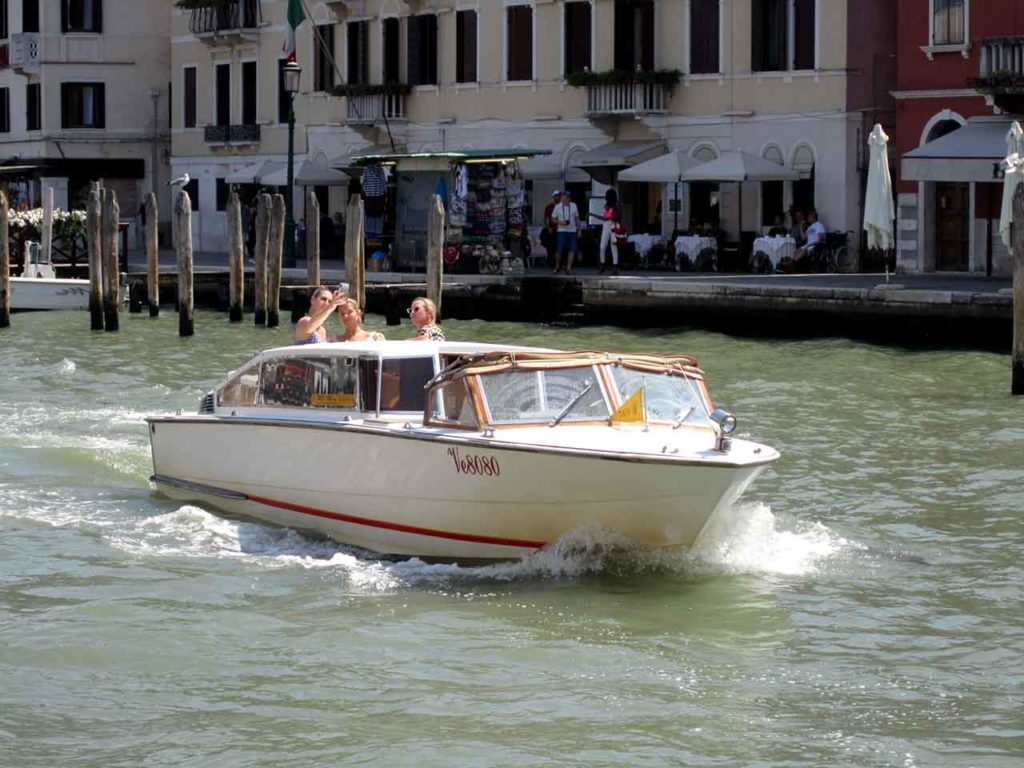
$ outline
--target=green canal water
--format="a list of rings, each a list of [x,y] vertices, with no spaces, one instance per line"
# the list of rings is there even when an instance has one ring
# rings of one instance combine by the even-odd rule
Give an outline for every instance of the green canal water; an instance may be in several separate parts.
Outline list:
[[[715,401],[737,413],[740,433],[778,447],[784,458],[685,555],[615,550],[587,531],[523,562],[480,568],[379,561],[285,530],[227,519],[162,497],[151,488],[145,414],[195,407],[200,395],[257,349],[287,341],[291,330],[231,326],[221,314],[199,313],[195,338],[178,339],[176,316],[123,316],[119,334],[89,332],[86,313],[15,314],[13,327],[0,333],[0,766],[715,766],[1020,766],[1024,760],[1024,400],[1009,397],[1009,356],[959,351],[909,351],[834,339],[782,341],[740,339],[703,332],[582,329],[455,321],[445,324],[450,337],[574,347],[694,353],[702,360]]]

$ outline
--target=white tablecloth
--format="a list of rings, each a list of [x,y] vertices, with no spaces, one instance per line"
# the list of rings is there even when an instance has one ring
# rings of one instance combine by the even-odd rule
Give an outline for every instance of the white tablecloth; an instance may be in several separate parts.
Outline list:
[[[654,246],[665,243],[664,238],[658,235],[638,234],[628,235],[628,241],[634,245],[638,257],[645,259]]]
[[[784,258],[793,259],[795,255],[796,244],[793,238],[786,236],[784,237],[761,237],[754,240],[753,247],[753,254],[763,253],[769,257],[773,268],[778,268],[780,260]]]
[[[675,241],[675,252],[677,256],[684,254],[687,256],[692,264],[702,251],[706,249],[717,252],[717,242],[715,238],[702,236],[678,236]]]

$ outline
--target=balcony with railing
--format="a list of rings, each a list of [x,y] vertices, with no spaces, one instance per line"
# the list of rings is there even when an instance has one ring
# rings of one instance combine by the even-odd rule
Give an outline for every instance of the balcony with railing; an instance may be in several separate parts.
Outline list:
[[[379,124],[385,121],[406,121],[406,94],[399,92],[357,94],[349,93],[346,97],[347,123],[352,126],[371,126]]]
[[[36,33],[19,33],[11,36],[9,47],[10,68],[26,73],[35,73],[39,72],[40,56],[40,35]]]
[[[260,140],[260,124],[240,124],[238,125],[207,125],[204,129],[204,141],[209,144],[257,144]]]
[[[247,39],[255,34],[261,23],[260,0],[212,0],[209,5],[192,9],[189,24],[190,31],[201,39],[222,42],[226,39]]]
[[[984,95],[989,102],[1005,112],[1017,114],[1024,112],[1024,35],[982,38],[979,47],[979,77],[969,79],[969,85]]]
[[[665,84],[634,81],[617,83],[586,85],[586,115],[591,116],[638,116],[650,114],[666,114],[669,89]]]

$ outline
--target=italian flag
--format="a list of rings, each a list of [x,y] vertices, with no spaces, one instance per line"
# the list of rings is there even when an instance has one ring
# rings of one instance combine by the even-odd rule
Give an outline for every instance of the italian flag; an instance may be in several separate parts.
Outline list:
[[[296,57],[296,29],[305,19],[305,15],[302,8],[301,0],[288,0],[287,12],[288,34],[283,48],[285,55],[287,61],[295,61]]]

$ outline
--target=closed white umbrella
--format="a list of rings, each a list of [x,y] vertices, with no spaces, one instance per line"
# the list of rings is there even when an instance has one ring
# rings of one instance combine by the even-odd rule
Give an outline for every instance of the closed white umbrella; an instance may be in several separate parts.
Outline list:
[[[1007,148],[1007,157],[1003,164],[1005,172],[1000,215],[999,234],[1008,251],[1012,252],[1011,227],[1013,216],[1012,201],[1017,185],[1021,179],[1021,161],[1024,156],[1024,131],[1018,121],[1013,121],[1006,136]]]
[[[865,204],[863,228],[867,233],[867,247],[888,250],[894,246],[894,226],[895,212],[892,185],[887,153],[888,136],[879,124],[876,124],[868,138],[870,154]]]

